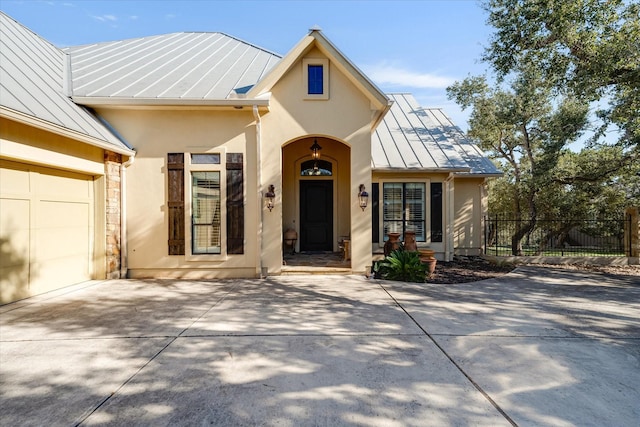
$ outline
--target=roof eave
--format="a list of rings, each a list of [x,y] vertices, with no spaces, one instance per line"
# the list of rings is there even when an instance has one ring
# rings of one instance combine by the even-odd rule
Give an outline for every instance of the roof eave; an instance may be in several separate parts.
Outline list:
[[[471,172],[469,168],[414,168],[388,167],[372,167],[372,171],[376,172],[411,173],[467,173]]]
[[[135,150],[117,146],[105,140],[102,140],[79,132],[47,121],[0,105],[0,117],[18,122],[24,124],[87,144],[93,146],[116,153],[128,156],[135,156]]]
[[[478,172],[480,173],[468,172],[466,173],[455,173],[455,176],[461,178],[466,178],[464,177],[473,178],[493,178],[491,177],[497,178],[502,177],[504,174],[500,172],[494,173],[495,172],[486,173]]]
[[[73,96],[72,100],[77,104],[94,107],[107,106],[121,106],[125,107],[129,106],[172,107],[195,107],[199,106],[206,107],[242,107],[249,106],[268,107],[270,103],[269,97],[251,98],[215,99],[187,98],[149,98],[115,97],[79,96]]]

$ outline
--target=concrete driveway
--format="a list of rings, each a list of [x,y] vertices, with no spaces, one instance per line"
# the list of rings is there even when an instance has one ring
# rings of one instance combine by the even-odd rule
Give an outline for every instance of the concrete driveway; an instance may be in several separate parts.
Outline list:
[[[0,425],[82,425],[377,426],[517,425],[524,426],[640,426],[640,284],[637,277],[615,277],[569,270],[523,267],[500,279],[457,285],[423,285],[371,280],[353,276],[287,276],[256,280],[200,281],[123,280],[92,282],[0,307]]]

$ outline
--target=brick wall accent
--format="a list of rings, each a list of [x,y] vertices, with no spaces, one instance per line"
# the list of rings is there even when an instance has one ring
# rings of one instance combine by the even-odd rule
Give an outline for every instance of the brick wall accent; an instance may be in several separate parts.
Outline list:
[[[105,151],[104,158],[105,170],[106,192],[105,208],[106,214],[106,275],[108,279],[115,279],[120,278],[120,262],[121,258],[120,253],[121,244],[120,240],[121,234],[121,181],[120,168],[122,161],[122,156],[116,153]]]

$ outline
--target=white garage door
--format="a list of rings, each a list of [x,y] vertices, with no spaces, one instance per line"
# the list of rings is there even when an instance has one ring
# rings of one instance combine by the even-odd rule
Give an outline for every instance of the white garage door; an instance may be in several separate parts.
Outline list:
[[[93,177],[75,173],[6,161],[0,161],[0,242],[1,246],[0,269],[0,299],[2,303],[13,301],[91,279],[92,270],[94,226]]]

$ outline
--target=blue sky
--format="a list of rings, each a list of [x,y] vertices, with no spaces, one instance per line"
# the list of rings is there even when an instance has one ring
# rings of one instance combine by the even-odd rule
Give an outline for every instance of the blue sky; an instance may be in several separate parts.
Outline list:
[[[286,54],[314,26],[319,26],[331,41],[385,92],[411,92],[423,107],[441,107],[461,127],[466,130],[469,111],[464,112],[446,97],[446,86],[471,75],[482,74],[487,67],[478,61],[491,33],[491,28],[486,25],[486,16],[476,0],[352,1],[110,1],[72,0],[51,1],[29,0],[1,0],[0,9],[55,45],[61,47],[184,31],[217,31],[226,33],[282,55]]]

